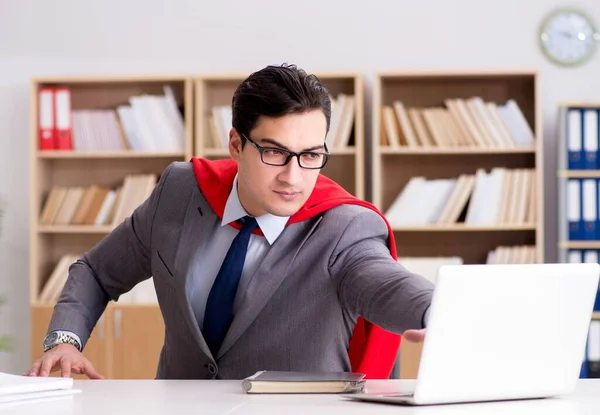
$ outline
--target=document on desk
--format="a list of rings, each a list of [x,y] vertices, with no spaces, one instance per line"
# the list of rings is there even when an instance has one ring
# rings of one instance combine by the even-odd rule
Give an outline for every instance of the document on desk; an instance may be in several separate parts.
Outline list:
[[[0,372],[0,406],[9,403],[29,403],[66,398],[82,391],[73,387],[73,378],[47,377],[31,377]]]

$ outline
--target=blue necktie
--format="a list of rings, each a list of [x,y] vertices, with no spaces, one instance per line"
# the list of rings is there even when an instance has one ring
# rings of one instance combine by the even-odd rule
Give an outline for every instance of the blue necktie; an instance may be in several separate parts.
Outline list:
[[[255,218],[247,216],[241,219],[242,228],[233,240],[210,291],[207,301],[202,333],[215,359],[233,318],[233,305],[244,264],[248,245],[251,234],[258,225]]]

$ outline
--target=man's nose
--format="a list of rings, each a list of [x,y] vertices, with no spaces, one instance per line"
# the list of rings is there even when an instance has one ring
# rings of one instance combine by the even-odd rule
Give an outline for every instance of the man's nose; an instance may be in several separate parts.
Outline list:
[[[284,170],[280,175],[280,180],[291,185],[297,184],[301,181],[302,175],[302,169],[299,164],[299,161],[297,157],[292,157],[288,163],[284,166]]]

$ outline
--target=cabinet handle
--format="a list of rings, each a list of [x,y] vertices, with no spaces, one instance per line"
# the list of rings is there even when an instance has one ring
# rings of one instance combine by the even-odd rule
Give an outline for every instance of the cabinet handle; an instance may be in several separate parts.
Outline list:
[[[119,339],[121,335],[121,310],[115,310],[114,313],[114,333],[115,339]]]
[[[104,338],[104,314],[102,314],[99,319],[97,324],[98,332],[98,336],[100,340],[103,340]]]

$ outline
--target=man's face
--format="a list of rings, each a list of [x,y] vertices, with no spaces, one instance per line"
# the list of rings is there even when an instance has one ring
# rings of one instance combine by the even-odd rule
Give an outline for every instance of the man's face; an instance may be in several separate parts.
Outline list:
[[[238,193],[241,203],[250,215],[259,216],[268,213],[278,216],[290,216],[297,212],[311,194],[321,170],[301,168],[296,157],[292,158],[286,166],[275,166],[264,164],[259,151],[253,144],[247,141],[242,151],[240,135],[232,129],[229,145],[231,157],[238,162]],[[326,118],[322,111],[315,110],[301,114],[291,114],[278,118],[260,117],[256,126],[247,137],[258,145],[270,149],[263,154],[267,162],[267,157],[281,157],[285,154],[278,150],[303,151],[312,151],[316,153],[325,153],[324,142],[326,134]],[[304,160],[311,160],[309,155]]]

